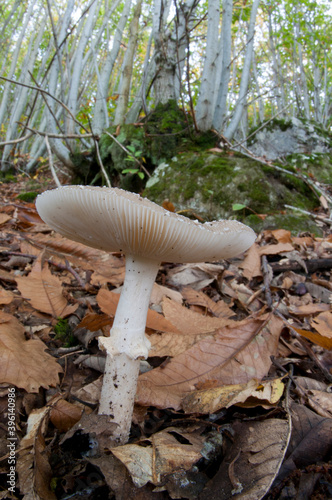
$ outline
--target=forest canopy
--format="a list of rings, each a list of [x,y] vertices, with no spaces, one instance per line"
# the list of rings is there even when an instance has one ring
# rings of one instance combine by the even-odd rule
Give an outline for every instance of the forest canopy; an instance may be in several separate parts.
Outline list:
[[[72,166],[72,152],[93,146],[95,139],[109,126],[136,122],[146,116],[160,103],[175,101],[191,119],[192,126],[199,131],[215,130],[229,141],[246,139],[250,129],[275,117],[282,119],[297,117],[315,121],[328,130],[331,122],[332,65],[330,47],[332,35],[332,10],[327,0],[281,0],[250,1],[190,0],[183,2],[175,0],[46,0],[4,0],[0,7],[0,138],[3,172],[10,167],[13,154],[26,155],[28,172],[34,168],[39,158],[51,150],[65,165]]]

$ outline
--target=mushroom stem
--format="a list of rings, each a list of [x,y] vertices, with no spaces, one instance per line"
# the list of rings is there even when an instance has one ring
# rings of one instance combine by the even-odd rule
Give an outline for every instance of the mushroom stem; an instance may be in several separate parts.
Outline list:
[[[145,327],[151,292],[160,264],[159,262],[144,258],[130,255],[126,257],[126,271],[125,278],[113,325],[110,332],[110,337],[99,337],[99,344],[102,350],[106,350],[107,355],[99,408],[99,414],[107,414],[119,425],[114,436],[121,445],[127,442],[130,431],[140,360],[148,357],[150,343],[145,334]]]

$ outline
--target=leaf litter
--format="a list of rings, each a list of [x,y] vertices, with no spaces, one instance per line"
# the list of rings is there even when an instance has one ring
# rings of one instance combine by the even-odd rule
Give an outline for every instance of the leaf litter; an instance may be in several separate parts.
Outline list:
[[[218,263],[162,264],[151,298],[146,331],[152,345],[148,360],[141,365],[131,436],[128,444],[116,447],[112,443],[113,424],[97,413],[104,359],[98,348],[97,336],[109,334],[124,278],[124,257],[119,254],[108,254],[68,240],[54,233],[41,221],[33,205],[17,200],[17,192],[25,187],[22,179],[18,185],[8,184],[2,186],[0,213],[0,461],[1,498],[7,498],[8,448],[8,396],[15,388],[16,456],[15,493],[25,499],[79,498],[150,499],[228,499],[327,498],[331,496],[332,405],[331,394],[332,372],[332,280],[330,271],[332,260],[332,238],[327,228],[322,238],[306,233],[295,236],[283,229],[262,231],[253,246],[243,256]]]

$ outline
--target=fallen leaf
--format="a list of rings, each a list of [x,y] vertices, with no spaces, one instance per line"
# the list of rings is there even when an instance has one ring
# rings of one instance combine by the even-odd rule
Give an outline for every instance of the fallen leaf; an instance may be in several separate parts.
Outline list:
[[[270,232],[273,237],[280,243],[291,243],[292,241],[292,239],[291,232],[287,230],[281,229],[276,229],[278,230],[273,230]]]
[[[202,263],[197,264],[187,264],[176,267],[168,272],[167,283],[178,288],[185,286],[190,286],[196,290],[200,290],[214,281],[224,270],[224,266],[216,264]]]
[[[50,419],[53,425],[61,432],[66,432],[76,424],[80,419],[82,415],[83,410],[79,407],[61,398],[51,405],[50,415]]]
[[[145,406],[153,405],[164,408],[170,407],[177,410],[181,408],[183,398],[191,392],[196,390],[197,384],[204,383],[209,380],[217,380],[220,386],[225,385],[244,384],[253,379],[261,380],[268,372],[271,365],[270,357],[276,353],[280,331],[284,323],[278,318],[272,316],[267,320],[248,320],[217,330],[213,335],[207,336],[185,352],[175,357],[168,362],[165,367],[159,367],[141,375],[138,380],[137,402]]]
[[[111,316],[115,315],[118,302],[120,298],[120,294],[115,293],[104,289],[100,289],[97,295],[97,301],[100,308],[103,312]],[[150,309],[149,308],[147,316],[147,321],[146,326],[151,329],[159,331],[165,331],[177,333],[178,330],[171,321],[169,321],[162,315]]]
[[[293,245],[290,243],[278,243],[278,244],[262,246],[260,247],[259,248],[258,252],[260,256],[265,255],[276,255],[282,253],[288,252],[292,252],[294,249]]]
[[[50,452],[46,446],[44,438],[47,428],[48,415],[50,410],[48,406],[36,410],[32,410],[28,418],[28,423],[27,432],[21,441],[18,451],[17,469],[20,493],[27,499],[44,500],[56,500],[56,496],[50,488],[50,481],[52,477],[52,471],[48,459]]]
[[[150,300],[150,304],[160,304],[165,296],[181,304],[182,304],[183,300],[182,294],[179,292],[170,288],[154,283],[152,291]]]
[[[332,313],[331,311],[327,311],[320,314],[316,317],[311,320],[310,323],[311,325],[319,334],[332,340]]]
[[[241,498],[241,500],[261,500],[269,490],[278,472],[286,452],[290,434],[289,421],[271,418],[265,421],[255,422],[235,422],[232,427],[235,432],[233,444],[223,460],[220,468],[212,480],[208,482],[205,488],[199,497],[199,500],[228,500],[232,498]]]
[[[28,300],[31,305],[36,309],[50,315],[54,318],[63,318],[73,313],[77,308],[79,304],[69,305],[62,292],[63,292],[61,281],[54,275],[50,272],[47,262],[42,267],[42,256],[41,254],[35,262],[31,272],[27,277],[16,277],[17,286],[23,297]]]
[[[131,476],[134,483],[137,487],[141,487],[150,482],[155,485],[161,484],[162,479],[165,480],[165,475],[176,472],[178,470],[189,470],[202,456],[200,451],[204,443],[204,438],[198,434],[194,434],[179,428],[170,428],[154,434],[150,437],[151,446],[145,447],[134,444],[128,444],[111,449],[112,453],[126,466]],[[182,444],[173,434],[177,434],[190,443]]]
[[[3,225],[11,219],[12,219],[12,216],[4,213],[0,213],[0,225]]]
[[[56,386],[59,382],[59,375],[62,371],[60,366],[53,357],[46,353],[46,345],[38,339],[25,340],[24,328],[15,317],[0,311],[0,382],[12,384],[29,392],[37,392],[41,386],[47,389],[51,386]]]
[[[6,305],[10,304],[13,300],[15,296],[14,295],[11,291],[8,291],[1,287],[0,288],[0,305]]]
[[[312,303],[313,304],[308,304],[304,306],[291,306],[289,309],[292,314],[299,316],[311,316],[311,315],[330,310],[330,305],[326,304]]]
[[[196,343],[210,334],[182,335],[176,335],[173,333],[166,333],[168,332],[160,334],[156,333],[149,335],[149,339],[151,343],[151,347],[149,351],[149,356],[157,356],[161,357],[168,356],[174,357],[184,352],[191,347]]]
[[[289,446],[285,460],[282,466],[277,481],[281,481],[295,470],[304,468],[312,464],[322,463],[331,456],[332,446],[332,432],[331,434],[332,419],[322,417],[303,405],[293,403],[291,406],[292,426],[292,433]]]
[[[212,332],[227,325],[234,324],[235,321],[225,318],[218,318],[204,315],[194,312],[187,308],[165,297],[162,303],[162,309],[166,320],[173,323],[181,334],[190,335],[194,335]]]
[[[308,402],[312,409],[316,411],[320,415],[323,417],[332,418],[332,393],[326,392],[327,391],[315,390],[313,389],[309,391],[308,398]]]
[[[261,256],[259,252],[259,246],[255,243],[250,247],[244,260],[240,263],[239,267],[243,269],[243,276],[249,280],[250,280],[254,277],[262,276],[261,265]]]
[[[247,400],[237,403],[233,403],[245,408],[253,408],[258,406],[262,406],[263,408],[268,409],[275,406],[279,401],[282,396],[284,391],[283,377],[270,380],[262,381],[256,389],[250,395]]]
[[[182,291],[183,297],[189,305],[198,305],[205,308],[215,316],[220,317],[228,318],[234,316],[234,312],[225,302],[221,300],[217,302],[214,301],[204,293],[200,291],[197,291],[189,287],[185,287]]]
[[[182,402],[182,409],[187,413],[192,413],[211,414],[223,408],[226,408],[233,405],[233,401],[240,402],[244,402],[254,391],[258,385],[257,381],[253,379],[246,384],[242,384],[226,385],[221,387],[217,387],[204,390],[199,390],[191,392],[186,396],[184,398]]]
[[[293,326],[292,328],[298,333],[302,336],[308,339],[315,344],[329,350],[332,349],[332,339],[324,336],[322,336],[315,332],[312,332],[308,330],[304,330]]]

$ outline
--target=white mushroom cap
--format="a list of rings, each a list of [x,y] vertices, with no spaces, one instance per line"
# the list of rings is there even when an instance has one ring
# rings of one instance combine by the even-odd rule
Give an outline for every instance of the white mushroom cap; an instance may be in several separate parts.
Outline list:
[[[209,222],[202,224],[166,210],[145,198],[133,193],[115,188],[83,186],[64,186],[51,191],[47,191],[37,197],[36,205],[39,215],[51,228],[70,239],[101,250],[145,257],[158,261],[179,262],[183,263],[209,261],[213,261],[234,256],[246,250],[254,243],[256,236],[252,229],[237,221],[225,220]]]

